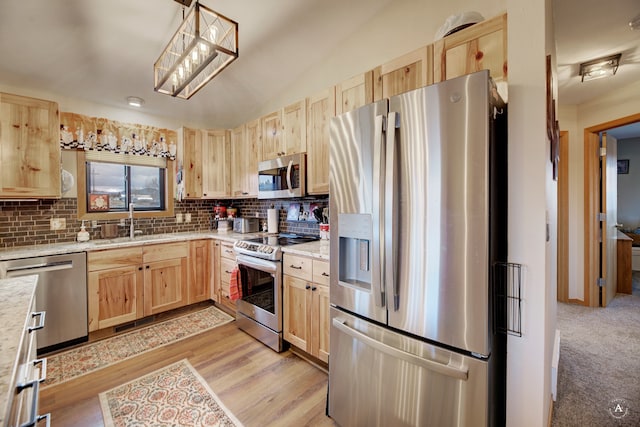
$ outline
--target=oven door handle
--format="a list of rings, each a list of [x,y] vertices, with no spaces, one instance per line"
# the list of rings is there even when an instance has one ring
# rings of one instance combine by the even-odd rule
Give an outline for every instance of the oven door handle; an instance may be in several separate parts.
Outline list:
[[[248,256],[240,254],[236,254],[236,260],[238,265],[242,265],[258,270],[274,274],[277,273],[278,268],[278,264],[276,262]]]

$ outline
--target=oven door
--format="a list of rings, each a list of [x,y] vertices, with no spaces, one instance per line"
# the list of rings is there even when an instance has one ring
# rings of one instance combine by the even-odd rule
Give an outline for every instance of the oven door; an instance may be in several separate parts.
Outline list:
[[[282,270],[280,261],[272,261],[244,255],[238,254],[236,259],[240,273],[242,288],[242,298],[236,301],[236,310],[248,317],[276,332],[281,332],[283,327],[282,314]]]

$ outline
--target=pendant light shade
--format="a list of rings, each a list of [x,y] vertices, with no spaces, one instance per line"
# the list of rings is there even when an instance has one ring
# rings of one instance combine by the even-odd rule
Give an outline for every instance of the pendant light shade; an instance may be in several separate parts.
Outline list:
[[[209,81],[219,73],[238,57],[238,23],[212,10],[196,1],[187,14],[169,43],[154,64],[154,90],[158,92],[181,98],[188,99],[196,93]]]

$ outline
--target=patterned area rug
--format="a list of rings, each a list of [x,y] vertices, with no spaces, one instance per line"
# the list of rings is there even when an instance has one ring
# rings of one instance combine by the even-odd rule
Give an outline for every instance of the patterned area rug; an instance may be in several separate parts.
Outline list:
[[[127,333],[84,345],[47,357],[47,378],[43,386],[45,387],[61,383],[112,365],[167,344],[175,342],[195,335],[230,322],[235,319],[211,305],[210,307]]]
[[[176,363],[120,386],[99,394],[100,402],[106,427],[134,426],[138,427],[149,426],[242,426],[235,416],[231,414],[202,378],[187,360],[184,359]]]

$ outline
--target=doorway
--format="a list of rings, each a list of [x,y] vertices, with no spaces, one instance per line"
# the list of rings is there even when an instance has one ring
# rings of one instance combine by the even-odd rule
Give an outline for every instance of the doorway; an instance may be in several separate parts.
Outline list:
[[[585,250],[584,255],[584,305],[593,307],[606,306],[608,301],[615,295],[613,284],[609,283],[610,291],[603,291],[604,297],[601,297],[601,288],[603,284],[599,279],[606,276],[607,268],[611,269],[612,256],[615,252],[615,246],[607,243],[607,233],[611,238],[611,231],[616,224],[609,224],[605,231],[601,231],[602,220],[606,224],[607,220],[601,216],[601,201],[606,198],[606,184],[601,190],[601,179],[604,175],[606,181],[606,171],[611,171],[611,167],[607,167],[603,172],[600,155],[600,132],[605,132],[611,129],[634,123],[640,121],[640,114],[636,114],[594,126],[584,129],[584,135],[585,153],[593,153],[585,156],[584,167],[584,190],[585,194],[584,227]],[[601,236],[605,244],[601,247]]]

